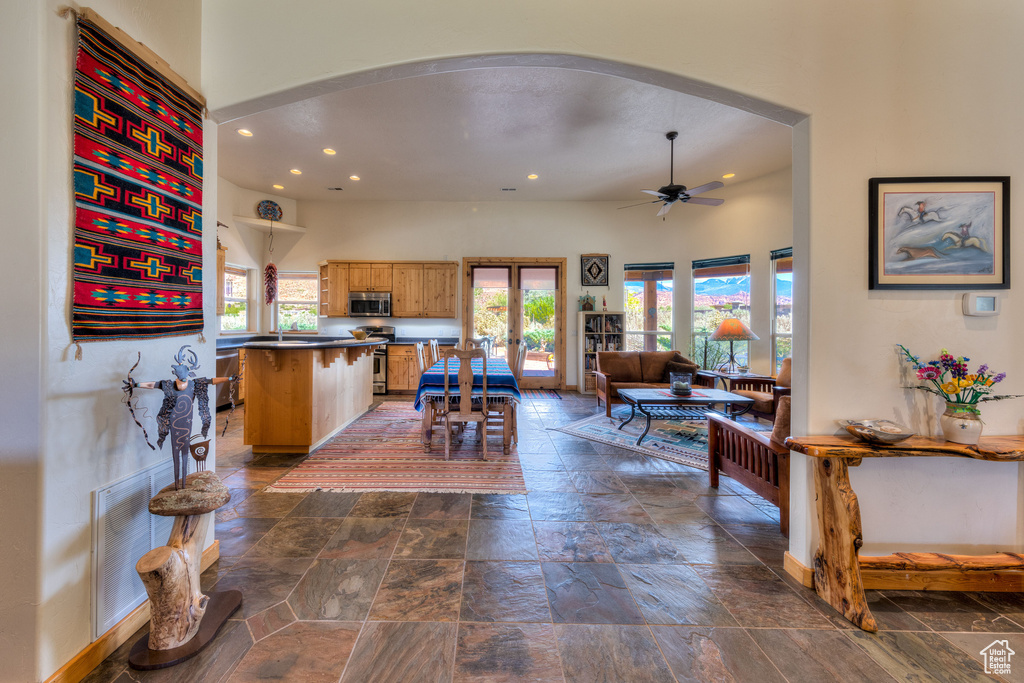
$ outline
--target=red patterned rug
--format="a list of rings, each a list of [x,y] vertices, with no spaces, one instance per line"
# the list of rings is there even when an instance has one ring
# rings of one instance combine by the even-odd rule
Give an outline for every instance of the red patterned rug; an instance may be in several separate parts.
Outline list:
[[[348,492],[399,491],[469,493],[527,493],[518,456],[513,447],[511,455],[503,455],[500,438],[492,437],[488,442],[488,461],[481,461],[482,451],[475,429],[469,431],[461,445],[453,444],[450,461],[444,459],[443,431],[435,429],[431,453],[424,453],[420,438],[421,414],[413,408],[411,402],[388,401],[367,412],[343,430],[330,441],[265,490],[275,492],[334,491]]]

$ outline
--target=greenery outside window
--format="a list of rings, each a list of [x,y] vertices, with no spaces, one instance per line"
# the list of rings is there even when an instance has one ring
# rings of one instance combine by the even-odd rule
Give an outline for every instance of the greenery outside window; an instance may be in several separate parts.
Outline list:
[[[624,286],[626,321],[626,350],[633,351],[671,350],[675,348],[673,324],[673,277],[674,263],[625,264]]]
[[[293,273],[279,273],[278,286],[277,319],[276,329],[299,331],[318,331],[318,310],[319,278],[317,273]]]
[[[716,369],[728,359],[729,342],[716,342],[708,340],[724,319],[735,317],[750,326],[750,255],[735,256],[693,261],[692,267],[693,300],[690,357],[704,369]],[[749,342],[733,342],[736,360],[739,365],[749,365]]]
[[[792,301],[793,263],[792,248],[771,251],[772,267],[773,299],[772,332],[772,356],[774,360],[774,374],[778,374],[783,359],[790,356],[792,352]]]
[[[233,332],[248,331],[250,322],[248,318],[249,272],[246,268],[227,265],[225,269],[224,313],[221,317],[220,328],[221,332]]]

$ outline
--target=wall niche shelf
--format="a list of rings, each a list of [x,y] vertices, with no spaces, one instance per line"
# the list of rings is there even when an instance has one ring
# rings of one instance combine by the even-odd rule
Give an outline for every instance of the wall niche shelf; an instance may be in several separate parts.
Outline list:
[[[251,217],[237,216],[232,217],[237,224],[266,233],[270,233],[271,223],[269,220]],[[306,234],[306,228],[277,221],[273,221],[273,230],[278,231],[299,234]]]

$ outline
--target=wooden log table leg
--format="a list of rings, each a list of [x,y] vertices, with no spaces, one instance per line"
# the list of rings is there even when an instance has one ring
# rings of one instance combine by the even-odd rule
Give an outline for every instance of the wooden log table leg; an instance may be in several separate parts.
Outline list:
[[[857,554],[862,544],[862,526],[858,500],[850,485],[847,461],[840,458],[815,458],[814,480],[817,497],[816,504],[819,527],[819,546],[814,559],[814,583],[817,594],[861,629],[872,632],[877,631],[877,624],[868,607]],[[860,464],[858,459],[850,464]]]
[[[506,455],[510,454],[510,450],[512,435],[512,402],[507,402],[502,404],[503,420],[503,453]]]
[[[432,426],[434,418],[435,407],[433,402],[425,398],[423,404],[423,415],[421,425],[421,439],[423,447],[425,453],[429,453],[431,448],[432,432]]]

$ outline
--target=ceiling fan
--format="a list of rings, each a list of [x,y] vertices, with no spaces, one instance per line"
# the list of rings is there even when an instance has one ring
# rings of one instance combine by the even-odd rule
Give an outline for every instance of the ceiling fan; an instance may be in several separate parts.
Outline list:
[[[695,197],[699,194],[724,187],[723,182],[715,181],[690,189],[685,186],[674,184],[674,141],[679,133],[675,131],[669,131],[665,137],[671,142],[670,165],[670,183],[656,190],[642,190],[642,192],[659,197],[655,200],[618,208],[631,208],[637,206],[661,202],[664,204],[656,216],[664,217],[676,202],[719,206],[726,200],[714,198]]]

